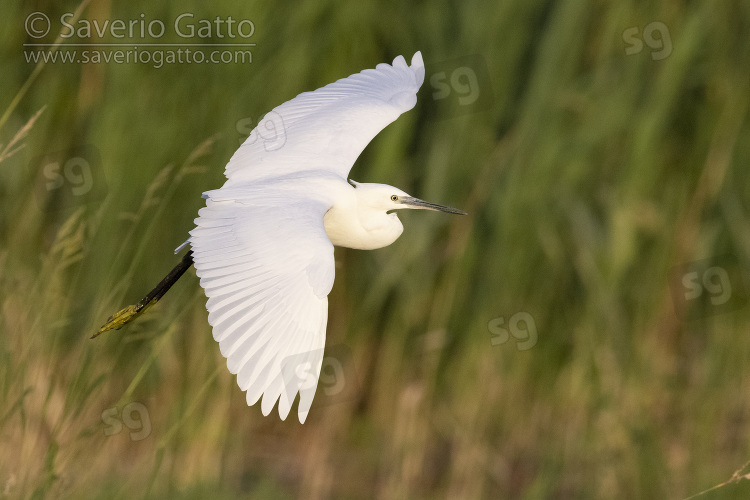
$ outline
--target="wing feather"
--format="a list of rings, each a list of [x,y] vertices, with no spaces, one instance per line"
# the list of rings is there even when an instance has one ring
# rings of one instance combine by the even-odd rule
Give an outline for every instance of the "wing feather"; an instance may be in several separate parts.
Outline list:
[[[230,372],[236,374],[239,387],[247,393],[248,404],[254,403],[262,396],[261,409],[266,416],[278,400],[281,419],[286,418],[296,395],[300,393],[299,419],[304,422],[313,399],[304,384],[310,382],[310,377],[289,377],[283,372],[289,361],[315,359],[317,352],[310,354],[308,350],[318,350],[324,346],[327,311],[327,296],[332,286],[334,270],[333,246],[325,233],[323,217],[329,206],[318,200],[294,198],[285,204],[259,204],[255,198],[214,200],[209,196],[206,208],[201,209],[189,240],[197,273],[207,296],[208,319]],[[269,198],[281,200],[283,196]]]
[[[398,56],[391,65],[383,63],[377,65],[376,69],[367,69],[311,92],[305,92],[275,108],[263,118],[227,164],[225,174],[231,184],[308,170],[328,170],[346,179],[355,160],[377,133],[403,113],[416,105],[416,94],[424,80],[424,65],[421,53],[416,52],[409,67],[402,56]]]

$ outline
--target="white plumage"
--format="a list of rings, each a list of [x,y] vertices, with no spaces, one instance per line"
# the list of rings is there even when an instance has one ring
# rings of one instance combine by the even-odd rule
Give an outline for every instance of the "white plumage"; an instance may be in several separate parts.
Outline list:
[[[404,229],[393,210],[403,208],[426,208],[457,213],[461,211],[423,202],[389,185],[348,183],[349,170],[363,149],[379,131],[415,105],[417,92],[425,77],[421,54],[416,52],[409,67],[401,55],[391,65],[382,64],[311,92],[306,92],[275,108],[261,121],[225,167],[226,183],[219,189],[204,193],[206,207],[200,210],[189,239],[198,276],[208,298],[209,321],[231,374],[236,374],[239,387],[247,393],[247,404],[254,405],[262,396],[261,411],[268,416],[277,400],[280,418],[285,419],[298,392],[300,396],[298,413],[300,422],[305,421],[312,403],[322,363],[327,319],[327,298],[334,281],[334,244],[356,248],[378,248],[392,243]],[[265,138],[269,130],[278,135],[271,145]]]

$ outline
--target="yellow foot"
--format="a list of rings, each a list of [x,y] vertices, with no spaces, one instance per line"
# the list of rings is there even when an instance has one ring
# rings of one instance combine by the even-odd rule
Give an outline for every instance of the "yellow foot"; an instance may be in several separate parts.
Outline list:
[[[105,332],[114,329],[118,330],[128,323],[134,320],[144,312],[149,307],[139,307],[139,305],[131,305],[121,310],[109,317],[104,325],[100,328],[98,332],[93,335],[91,339],[95,338]]]

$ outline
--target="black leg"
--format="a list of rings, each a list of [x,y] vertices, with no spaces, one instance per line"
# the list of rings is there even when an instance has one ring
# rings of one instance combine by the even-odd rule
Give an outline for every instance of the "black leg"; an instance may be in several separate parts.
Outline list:
[[[161,299],[193,263],[192,251],[189,251],[182,259],[178,265],[173,268],[170,272],[149,294],[136,304],[124,308],[108,318],[106,323],[91,337],[92,339],[109,330],[121,328],[128,323],[134,320],[147,309]]]

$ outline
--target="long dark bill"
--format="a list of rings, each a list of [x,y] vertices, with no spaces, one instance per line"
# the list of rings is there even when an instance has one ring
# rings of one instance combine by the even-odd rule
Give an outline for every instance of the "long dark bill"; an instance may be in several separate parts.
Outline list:
[[[154,304],[158,302],[166,293],[179,279],[193,263],[193,255],[191,250],[182,259],[179,264],[172,269],[169,273],[149,294],[136,304],[124,308],[108,318],[105,324],[90,338],[92,339],[107,331],[114,329],[118,330],[128,323],[134,320]]]

